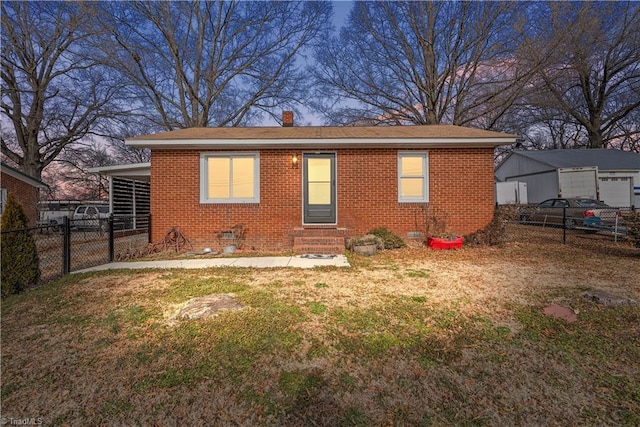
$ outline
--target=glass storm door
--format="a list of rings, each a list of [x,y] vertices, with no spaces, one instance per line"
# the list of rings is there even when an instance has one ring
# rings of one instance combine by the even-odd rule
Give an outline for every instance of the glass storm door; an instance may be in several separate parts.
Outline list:
[[[304,214],[303,220],[305,224],[332,224],[336,223],[336,178],[335,157],[335,153],[324,153],[322,154],[304,154],[303,168],[304,204],[303,208]]]

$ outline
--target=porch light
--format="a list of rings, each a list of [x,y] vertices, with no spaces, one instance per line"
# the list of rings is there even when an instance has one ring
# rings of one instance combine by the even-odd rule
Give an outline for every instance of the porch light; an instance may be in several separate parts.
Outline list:
[[[298,164],[298,158],[297,153],[294,153],[292,157],[292,164],[295,168]]]

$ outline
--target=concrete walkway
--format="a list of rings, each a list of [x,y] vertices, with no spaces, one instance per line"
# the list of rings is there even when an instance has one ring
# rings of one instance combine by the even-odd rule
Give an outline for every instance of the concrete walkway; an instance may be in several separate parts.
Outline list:
[[[296,268],[310,268],[327,266],[340,267],[351,267],[345,255],[336,255],[331,258],[309,255],[300,255],[298,256],[260,257],[216,258],[204,259],[163,260],[155,261],[123,262],[115,262],[77,271],[73,273],[79,273],[119,269],[140,269],[149,268],[172,269],[196,269],[222,267],[240,267],[263,268],[283,267]]]

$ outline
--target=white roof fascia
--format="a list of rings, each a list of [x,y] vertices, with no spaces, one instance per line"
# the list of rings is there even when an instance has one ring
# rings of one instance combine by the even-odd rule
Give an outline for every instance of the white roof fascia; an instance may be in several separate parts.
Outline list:
[[[145,163],[142,163],[123,165],[106,166],[89,168],[87,172],[94,173],[98,173],[106,175],[115,175],[119,176],[136,175],[150,175],[150,169],[151,165],[150,161]]]
[[[398,147],[407,148],[412,146],[427,147],[492,147],[511,144],[516,142],[518,138],[507,137],[501,138],[402,138],[398,139],[382,138],[350,138],[322,139],[318,138],[304,139],[194,139],[152,140],[126,140],[127,145],[134,147],[144,147],[157,149],[184,148],[196,149],[201,148],[275,148],[298,147],[332,147],[359,148],[374,147],[389,148]]]

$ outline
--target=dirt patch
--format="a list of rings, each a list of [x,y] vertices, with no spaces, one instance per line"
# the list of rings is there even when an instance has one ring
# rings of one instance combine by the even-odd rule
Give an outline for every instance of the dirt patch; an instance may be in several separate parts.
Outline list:
[[[173,320],[189,320],[214,317],[218,315],[220,311],[229,310],[240,310],[244,308],[233,295],[209,295],[203,297],[193,298],[181,307],[172,319]]]
[[[577,313],[572,309],[555,304],[551,304],[553,305],[548,306],[543,309],[543,313],[549,316],[566,321],[570,323],[574,323],[578,320]]]

